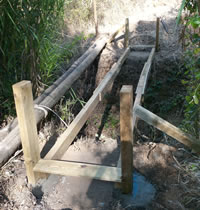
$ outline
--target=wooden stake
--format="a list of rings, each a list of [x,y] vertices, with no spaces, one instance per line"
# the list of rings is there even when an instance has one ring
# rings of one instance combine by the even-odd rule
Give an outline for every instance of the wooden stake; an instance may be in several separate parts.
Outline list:
[[[98,36],[98,24],[97,11],[96,4],[96,0],[93,0],[93,6],[94,12],[94,16],[95,28],[96,36]]]
[[[34,166],[36,165],[40,158],[39,144],[38,140],[35,115],[33,104],[32,87],[32,86],[30,81],[22,81],[12,86],[14,87],[13,88],[14,96],[16,108],[18,120],[20,131],[21,140],[23,149],[26,169],[29,184],[35,185],[38,179],[42,178],[42,174],[33,171]]]
[[[133,104],[133,90],[132,86],[123,86],[120,92],[120,128],[121,148],[121,157],[122,177],[122,192],[127,194],[132,192],[133,184],[133,132],[133,116],[132,112]]]
[[[157,18],[156,25],[156,46],[155,47],[157,53],[159,50],[159,30],[160,20],[161,19]]]
[[[129,44],[129,20],[130,19],[126,18],[125,25],[125,30],[124,43],[124,48],[127,48]]]

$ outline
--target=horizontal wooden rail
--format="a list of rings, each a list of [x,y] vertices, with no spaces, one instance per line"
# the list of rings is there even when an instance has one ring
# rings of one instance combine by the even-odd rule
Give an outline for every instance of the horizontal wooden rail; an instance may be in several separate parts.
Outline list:
[[[35,165],[34,170],[35,172],[39,172],[53,174],[68,176],[85,177],[87,177],[100,180],[116,182],[121,182],[121,169],[116,167],[105,166],[89,164],[72,162],[61,161],[51,160],[44,160],[42,159]]]
[[[95,91],[93,95],[86,104],[73,121],[69,126],[67,130],[58,138],[55,144],[45,157],[45,159],[58,159],[62,157],[78,133],[89,117],[92,112],[100,101],[99,95],[103,95],[110,85],[114,80],[118,74],[120,70],[122,65],[124,62],[130,51],[130,48],[127,48],[123,54],[118,61],[106,75],[99,85]]]
[[[146,87],[150,71],[152,62],[154,58],[155,52],[155,48],[152,48],[152,49],[147,61],[144,66],[141,74],[140,77],[136,91],[137,94],[144,94]]]
[[[145,121],[147,123],[166,133],[168,135],[174,138],[185,145],[191,148],[195,151],[200,154],[200,143],[194,138],[190,135],[185,133],[178,128],[166,121],[156,115],[139,105],[137,105],[134,109],[135,114],[141,119]]]
[[[148,50],[152,50],[152,48],[156,47],[153,45],[131,45],[130,47],[131,51],[141,51]]]

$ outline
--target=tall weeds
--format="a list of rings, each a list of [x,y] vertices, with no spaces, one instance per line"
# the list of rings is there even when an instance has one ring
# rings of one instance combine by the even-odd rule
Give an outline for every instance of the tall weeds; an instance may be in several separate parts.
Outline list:
[[[53,72],[58,64],[60,55],[63,51],[54,43],[58,43],[58,38],[55,32],[59,30],[59,27],[64,15],[64,0],[36,0],[32,1],[28,0],[17,0],[13,1],[9,0],[0,0],[0,111],[0,117],[2,117],[2,110],[8,112],[11,105],[12,92],[11,85],[23,79],[28,79],[32,81],[34,93],[38,91],[41,86],[42,82],[49,83]]]

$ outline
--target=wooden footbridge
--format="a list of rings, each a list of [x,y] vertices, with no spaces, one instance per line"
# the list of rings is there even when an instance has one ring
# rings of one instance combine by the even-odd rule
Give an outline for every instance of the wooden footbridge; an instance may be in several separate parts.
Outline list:
[[[138,119],[142,119],[149,124],[154,126],[187,146],[200,153],[200,144],[192,137],[186,134],[179,129],[142,107],[143,98],[147,84],[155,54],[159,47],[159,19],[157,19],[156,41],[155,46],[146,46],[151,47],[151,51],[141,73],[137,88],[135,94],[135,99],[133,104],[133,90],[132,86],[123,86],[120,92],[120,122],[121,152],[119,162],[117,167],[113,167],[98,165],[64,161],[60,160],[71,144],[95,108],[102,99],[106,93],[111,87],[123,64],[133,47],[140,48],[145,46],[129,46],[128,33],[129,35],[128,18],[123,28],[125,27],[124,52],[117,62],[111,68],[94,92],[92,96],[62,135],[57,140],[55,144],[44,158],[40,158],[40,152],[36,126],[38,121],[43,117],[44,113],[34,110],[34,105],[32,93],[32,89],[30,81],[21,81],[13,86],[14,95],[23,150],[28,180],[29,183],[35,185],[38,179],[46,177],[50,174],[56,174],[70,176],[83,176],[101,180],[120,183],[124,193],[129,193],[132,191],[133,179],[133,135],[134,129],[137,125]],[[109,38],[100,38],[83,56],[79,58],[71,68],[48,89],[46,90],[44,94],[34,102],[38,104],[47,104],[52,107],[59,99],[58,92],[61,96],[89,65],[90,65],[106,43],[113,41],[119,30]],[[17,135],[17,128],[15,128],[15,135]]]

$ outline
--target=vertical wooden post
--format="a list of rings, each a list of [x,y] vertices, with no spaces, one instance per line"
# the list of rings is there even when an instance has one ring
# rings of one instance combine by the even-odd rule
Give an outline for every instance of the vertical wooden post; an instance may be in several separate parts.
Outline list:
[[[28,180],[29,184],[35,185],[38,179],[42,177],[42,174],[34,172],[33,168],[40,158],[39,144],[38,140],[36,122],[34,109],[33,105],[32,86],[30,81],[22,81],[12,86],[13,90],[18,120],[22,145],[24,156],[25,163]]]
[[[96,4],[96,0],[93,0],[93,6],[94,12],[94,16],[95,28],[96,36],[98,36],[98,24],[97,11]]]
[[[129,20],[130,19],[126,18],[125,23],[125,28],[124,41],[124,48],[127,48],[129,44]]]
[[[159,28],[160,22],[160,18],[157,18],[156,25],[156,44],[155,49],[157,53],[159,50]]]
[[[121,157],[122,177],[122,192],[127,194],[132,192],[133,184],[133,111],[132,113],[133,107],[133,87],[131,86],[127,85],[123,86],[120,92],[120,129],[121,149]]]

